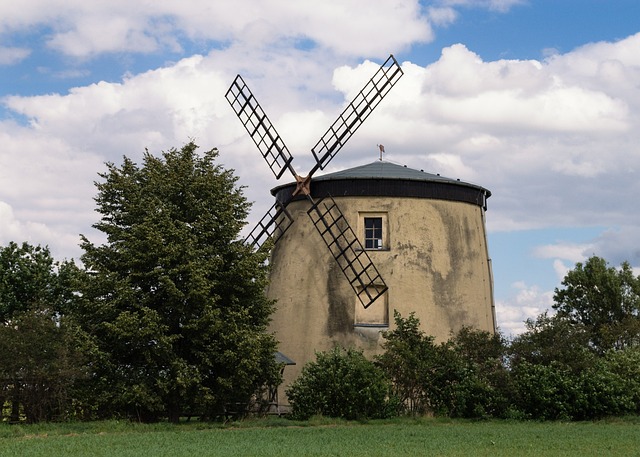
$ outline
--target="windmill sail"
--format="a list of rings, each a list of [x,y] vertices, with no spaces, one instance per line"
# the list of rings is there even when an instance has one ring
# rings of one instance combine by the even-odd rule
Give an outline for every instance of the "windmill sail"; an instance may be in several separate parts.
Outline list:
[[[287,168],[291,169],[291,162],[293,158],[285,144],[256,99],[240,75],[238,74],[225,95],[227,100],[258,148],[278,180]]]
[[[225,95],[227,100],[267,162],[278,180],[288,168],[299,185],[293,195],[302,194],[312,203],[308,213],[313,223],[365,309],[386,292],[387,287],[372,261],[333,199],[329,197],[329,204],[322,201],[315,203],[311,195],[309,184],[314,173],[328,164],[401,77],[403,72],[395,58],[390,56],[312,149],[316,163],[305,178],[298,176],[291,164],[293,157],[260,105],[240,75],[236,77]],[[293,223],[292,215],[285,209],[290,200],[283,203],[276,202],[244,241],[260,248],[266,240],[271,239],[275,243]]]
[[[310,173],[316,172],[317,168],[323,169],[333,158],[396,83],[403,74],[402,70],[394,56],[390,56],[354,99],[345,109],[312,149],[316,164]]]

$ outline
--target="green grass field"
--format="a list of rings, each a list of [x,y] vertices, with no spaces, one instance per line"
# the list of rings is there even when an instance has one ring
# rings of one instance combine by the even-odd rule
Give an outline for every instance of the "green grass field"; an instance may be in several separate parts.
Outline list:
[[[164,424],[143,425],[126,422],[112,422],[24,425],[0,425],[0,456],[137,456],[356,456],[590,456],[640,456],[640,418],[629,418],[622,420],[568,423],[552,422],[459,421],[434,419],[379,421],[360,423],[316,418],[309,423],[298,423],[281,419],[255,420],[223,425],[192,422],[178,425]]]

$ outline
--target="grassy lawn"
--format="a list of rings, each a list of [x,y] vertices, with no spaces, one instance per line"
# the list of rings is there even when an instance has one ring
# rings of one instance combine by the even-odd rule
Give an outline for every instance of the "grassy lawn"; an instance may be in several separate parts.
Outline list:
[[[0,426],[0,456],[137,456],[367,456],[574,456],[627,456],[640,455],[640,418],[629,418],[622,420],[568,423],[554,422],[458,421],[434,419],[379,421],[362,423],[323,419],[300,423],[279,419],[255,420],[223,425],[192,422],[178,425],[164,424],[137,424],[126,422],[111,422]]]

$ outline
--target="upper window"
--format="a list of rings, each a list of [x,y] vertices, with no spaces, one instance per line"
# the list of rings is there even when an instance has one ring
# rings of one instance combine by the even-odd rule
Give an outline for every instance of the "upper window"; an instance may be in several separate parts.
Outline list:
[[[386,213],[361,213],[359,215],[359,231],[362,244],[366,250],[384,250],[389,249],[389,240],[387,224],[387,217]]]
[[[382,237],[383,233],[382,222],[382,217],[364,217],[365,243],[365,249],[383,249],[383,241]]]

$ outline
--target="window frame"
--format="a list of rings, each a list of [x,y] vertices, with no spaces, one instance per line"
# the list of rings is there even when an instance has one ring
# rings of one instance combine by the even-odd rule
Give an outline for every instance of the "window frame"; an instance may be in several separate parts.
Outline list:
[[[369,251],[380,251],[389,250],[388,214],[385,212],[359,212],[358,223],[358,233],[363,249]],[[368,219],[380,219],[380,228],[375,228],[372,230],[381,230],[381,238],[373,237],[367,238],[367,230],[368,232],[367,223]],[[380,240],[381,245],[374,247],[367,247],[367,240]]]

